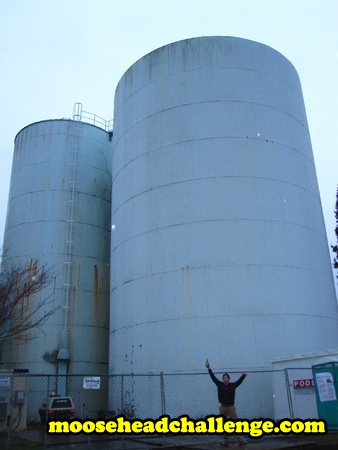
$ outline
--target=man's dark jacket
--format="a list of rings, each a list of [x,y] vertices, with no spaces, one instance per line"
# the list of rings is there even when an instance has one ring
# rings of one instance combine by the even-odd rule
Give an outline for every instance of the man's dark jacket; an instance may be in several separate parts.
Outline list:
[[[208,371],[212,380],[216,384],[218,391],[218,399],[221,404],[225,406],[233,406],[235,401],[235,391],[238,386],[242,383],[245,377],[245,374],[242,374],[240,378],[235,382],[225,385],[223,381],[217,379],[211,369],[209,367]]]

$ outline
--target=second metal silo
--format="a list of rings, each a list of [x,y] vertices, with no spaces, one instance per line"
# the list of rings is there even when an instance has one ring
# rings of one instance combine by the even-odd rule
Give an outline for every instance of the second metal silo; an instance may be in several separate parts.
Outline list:
[[[68,374],[107,373],[108,364],[110,225],[111,193],[111,134],[104,129],[82,121],[77,115],[74,120],[50,120],[38,122],[25,127],[16,136],[4,242],[4,267],[23,266],[34,260],[39,267],[45,266],[54,273],[54,283],[30,301],[38,302],[41,296],[51,295],[54,306],[60,305],[60,309],[52,316],[41,330],[30,330],[25,338],[18,343],[5,346],[2,357],[3,367],[18,369],[24,368],[35,374]],[[55,386],[62,393],[66,388],[63,380],[62,386]],[[33,334],[37,337],[30,341]]]
[[[149,53],[128,69],[119,82],[115,97],[113,158],[111,281],[110,369],[112,373],[186,372],[202,369],[207,355],[214,368],[243,369],[270,368],[272,358],[319,351],[334,347],[338,339],[338,318],[335,291],[313,155],[300,82],[296,70],[284,56],[267,46],[248,40],[229,37],[203,37],[173,43]]]

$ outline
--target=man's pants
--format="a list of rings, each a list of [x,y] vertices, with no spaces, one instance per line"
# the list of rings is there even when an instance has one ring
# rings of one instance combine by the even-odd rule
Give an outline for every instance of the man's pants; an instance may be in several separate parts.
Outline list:
[[[234,420],[238,419],[237,412],[236,414],[236,409],[234,405],[230,406],[225,406],[222,404],[220,404],[220,415],[222,415],[227,419],[228,417]]]
[[[219,408],[220,412],[220,415],[224,416],[225,419],[230,418],[233,420],[239,419],[238,418],[235,406],[234,405],[230,406],[225,406],[222,404],[221,403]],[[224,434],[223,438],[226,444],[228,441],[228,435],[226,434]],[[241,436],[237,436],[237,440],[240,442],[243,442],[243,437]]]

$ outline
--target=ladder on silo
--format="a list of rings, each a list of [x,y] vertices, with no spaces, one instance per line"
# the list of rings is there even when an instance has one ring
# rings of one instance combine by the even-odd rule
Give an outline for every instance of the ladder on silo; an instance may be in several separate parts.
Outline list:
[[[73,118],[72,141],[70,151],[70,157],[68,165],[68,194],[66,220],[66,233],[64,253],[63,276],[62,311],[62,318],[60,336],[58,357],[59,369],[59,374],[67,374],[67,362],[70,358],[69,347],[69,325],[68,325],[72,284],[73,260],[74,228],[74,215],[76,204],[78,163],[79,143],[79,139],[81,132],[82,124],[81,119],[82,105],[78,103],[74,105]],[[59,388],[59,395],[67,395],[63,386]]]

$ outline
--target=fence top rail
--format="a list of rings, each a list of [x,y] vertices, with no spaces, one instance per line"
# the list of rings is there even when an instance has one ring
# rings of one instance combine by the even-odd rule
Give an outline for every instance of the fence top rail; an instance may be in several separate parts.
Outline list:
[[[150,377],[173,376],[177,377],[182,376],[203,376],[208,375],[208,371],[192,372],[168,372],[146,373],[115,373],[117,374],[96,373],[63,374],[47,374],[23,372],[15,372],[8,370],[1,369],[0,376],[27,377],[37,377],[41,378],[54,377],[100,377],[105,378],[128,377]],[[269,374],[276,373],[285,373],[285,371],[301,371],[312,370],[312,367],[291,367],[281,369],[249,370],[245,371],[249,374],[260,374],[265,373]],[[226,372],[234,375],[243,373],[243,370],[216,369],[212,371],[217,375]]]

